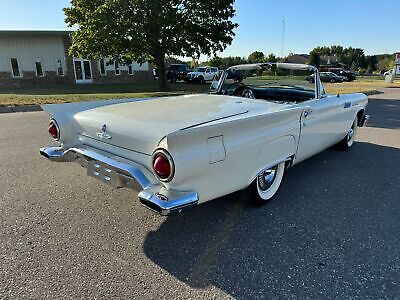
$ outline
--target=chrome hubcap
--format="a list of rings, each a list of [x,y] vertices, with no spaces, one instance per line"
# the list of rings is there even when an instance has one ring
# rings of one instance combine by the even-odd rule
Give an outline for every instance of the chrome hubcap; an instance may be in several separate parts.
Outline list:
[[[348,133],[348,139],[349,141],[352,140],[352,139],[354,135],[354,130],[352,129],[350,129]]]
[[[357,126],[355,122],[354,122],[352,126],[347,135],[347,139],[348,143],[352,143],[355,135],[355,126]]]
[[[259,187],[262,191],[266,191],[267,190],[271,187],[275,180],[277,174],[277,170],[278,166],[269,169],[264,171],[258,175],[258,183]]]

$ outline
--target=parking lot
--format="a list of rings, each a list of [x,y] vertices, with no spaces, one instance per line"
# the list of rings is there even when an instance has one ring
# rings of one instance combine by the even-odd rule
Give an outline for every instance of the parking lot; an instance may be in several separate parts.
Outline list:
[[[114,190],[86,176],[85,170],[74,164],[54,164],[40,157],[38,149],[52,143],[47,133],[48,117],[44,112],[0,114],[0,243],[0,299],[32,298],[41,299],[99,298],[160,299],[228,298],[247,299],[267,298],[272,299],[310,298],[315,299],[400,299],[400,89],[386,89],[384,94],[371,96],[368,112],[372,117],[367,128],[359,129],[356,146],[347,153],[330,149],[288,170],[275,200],[262,207],[254,207],[244,193],[237,193],[200,206],[184,214],[166,218],[155,215],[140,205],[134,192],[126,190]]]

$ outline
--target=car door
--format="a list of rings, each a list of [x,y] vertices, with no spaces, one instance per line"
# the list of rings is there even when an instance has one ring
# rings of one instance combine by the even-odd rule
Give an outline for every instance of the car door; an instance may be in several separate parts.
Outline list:
[[[343,125],[340,120],[339,116],[342,112],[343,107],[341,100],[335,96],[328,96],[324,95],[318,99],[313,99],[300,104],[298,105],[303,106],[303,112],[301,118],[301,129],[297,153],[295,158],[297,162],[301,161],[318,153],[338,142],[342,137]]]
[[[211,81],[213,78],[213,74],[211,73],[211,69],[209,68],[207,68],[205,74],[205,80],[207,81]]]

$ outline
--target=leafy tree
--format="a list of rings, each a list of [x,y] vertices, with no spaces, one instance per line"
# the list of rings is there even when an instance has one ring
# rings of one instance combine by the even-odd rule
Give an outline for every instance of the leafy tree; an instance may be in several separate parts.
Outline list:
[[[212,59],[207,62],[207,66],[208,65],[219,68],[220,69],[224,68],[223,67],[223,60],[222,58],[218,56],[214,56]]]
[[[278,62],[278,59],[275,54],[272,53],[270,54],[266,57],[265,57],[264,61],[267,62]]]
[[[318,51],[318,50],[315,49],[310,52],[310,56],[309,59],[308,64],[315,66],[317,68],[321,67],[320,66],[321,58],[320,60],[320,55]]]
[[[391,56],[386,56],[381,58],[377,63],[377,69],[380,71],[386,71],[390,70],[394,68],[394,58],[391,54]]]
[[[365,57],[366,61],[367,69],[367,73],[372,73],[377,70],[377,62],[378,62],[376,54],[371,56],[367,56]]]
[[[256,51],[252,53],[248,56],[248,62],[250,63],[254,63],[263,62],[265,57],[264,53],[260,51]]]
[[[71,0],[71,7],[65,8],[66,21],[69,26],[77,25],[78,29],[73,33],[70,53],[75,56],[93,58],[110,57],[116,60],[125,61],[135,60],[141,62],[148,60],[154,62],[159,70],[161,87],[165,87],[166,83],[165,70],[165,56],[175,56],[198,57],[202,54],[210,55],[223,50],[232,42],[234,35],[233,31],[238,25],[230,20],[236,14],[233,6],[234,0],[220,0],[216,1],[204,0]]]

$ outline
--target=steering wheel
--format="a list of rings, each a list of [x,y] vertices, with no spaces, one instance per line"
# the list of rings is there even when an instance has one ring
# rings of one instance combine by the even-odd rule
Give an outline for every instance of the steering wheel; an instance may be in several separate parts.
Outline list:
[[[238,95],[240,97],[252,99],[255,99],[255,97],[252,89],[246,86],[244,89],[242,89]]]
[[[235,82],[226,87],[224,93],[222,94],[227,95],[235,95],[236,92],[239,87],[241,87],[246,86],[241,82]],[[237,86],[237,87],[234,86],[238,85]],[[234,87],[236,88],[233,88]]]
[[[241,97],[246,98],[255,99],[254,93],[253,93],[252,89],[248,87],[248,86],[241,82],[234,82],[227,87],[224,92],[224,95],[228,95]]]

